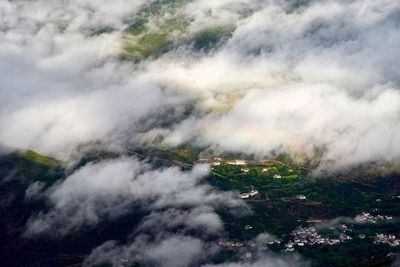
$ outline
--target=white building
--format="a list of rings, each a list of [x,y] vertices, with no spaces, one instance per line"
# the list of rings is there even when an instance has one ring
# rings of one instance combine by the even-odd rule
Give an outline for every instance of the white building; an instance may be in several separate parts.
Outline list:
[[[240,198],[243,199],[248,199],[249,197],[258,195],[260,193],[256,190],[251,190],[250,192],[246,193],[240,194]]]
[[[227,161],[228,166],[229,165],[246,165],[246,161],[241,159],[235,159],[237,160],[233,160]]]

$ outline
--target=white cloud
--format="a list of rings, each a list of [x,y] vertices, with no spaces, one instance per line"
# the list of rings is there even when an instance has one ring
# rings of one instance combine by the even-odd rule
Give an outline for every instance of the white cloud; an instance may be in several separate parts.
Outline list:
[[[50,207],[48,211],[32,216],[28,222],[25,237],[43,237],[61,239],[92,228],[101,222],[114,221],[119,217],[133,212],[138,208],[146,213],[138,225],[132,225],[132,233],[123,244],[111,240],[94,249],[86,259],[84,263],[91,266],[105,262],[110,262],[116,266],[122,261],[135,262],[160,266],[188,266],[206,261],[219,250],[215,242],[211,241],[223,233],[223,224],[215,209],[220,208],[231,210],[237,213],[247,214],[249,210],[245,203],[231,192],[219,192],[202,181],[210,173],[209,165],[197,165],[190,171],[184,172],[175,167],[154,170],[147,164],[132,158],[122,158],[94,164],[90,164],[78,170],[63,181],[56,184],[43,193],[36,192],[35,197],[39,194],[49,201]],[[26,194],[31,196],[36,186],[31,186]]]
[[[399,3],[391,0],[367,2],[361,0],[345,1],[332,0],[308,1],[296,8],[294,1],[272,1],[262,2],[253,0],[193,1],[183,6],[179,13],[192,21],[188,34],[198,31],[202,26],[235,24],[236,28],[231,39],[222,47],[211,53],[193,52],[190,46],[173,49],[163,56],[149,59],[137,66],[115,59],[121,48],[121,32],[144,1],[131,2],[122,0],[113,3],[71,0],[66,2],[57,1],[46,5],[41,1],[17,1],[1,3],[0,10],[4,14],[0,34],[0,68],[2,95],[0,113],[0,143],[11,147],[30,148],[64,157],[82,143],[96,142],[122,145],[136,140],[138,132],[167,133],[168,142],[176,144],[192,138],[215,148],[267,155],[277,149],[294,154],[312,155],[314,148],[325,149],[324,162],[336,167],[378,160],[396,160],[400,153],[395,148],[395,141],[399,133],[398,111],[394,104],[399,96],[399,70],[397,60],[400,56],[398,22]],[[173,108],[181,111],[194,102],[198,106],[190,120],[179,123],[180,117],[167,129],[160,129],[160,123],[142,126],[141,121],[160,119],[166,108]],[[91,37],[91,32],[111,25],[117,32]],[[191,125],[199,131],[194,132]]]
[[[120,52],[121,31],[95,36],[90,35],[105,26],[110,26],[121,30],[128,26],[122,19],[133,14],[144,1],[115,1],[111,3],[104,1],[74,1],[45,3],[41,1],[5,1],[0,4],[0,12],[3,16],[0,28],[0,86],[3,94],[0,100],[0,143],[9,147],[28,148],[66,158],[79,145],[91,142],[115,142],[128,132],[132,133],[128,140],[146,127],[134,127],[142,119],[164,112],[166,107],[177,106],[179,97],[166,94],[156,84],[138,78],[130,64],[119,62],[116,58]]]
[[[154,79],[195,95],[200,98],[199,105],[211,113],[204,116],[193,116],[179,125],[167,136],[166,143],[177,145],[194,139],[199,144],[219,150],[253,153],[259,156],[270,155],[271,151],[288,152],[295,156],[316,156],[315,150],[324,151],[321,168],[339,168],[372,161],[399,160],[400,153],[395,144],[399,134],[400,121],[397,115],[399,111],[396,105],[400,96],[397,57],[400,53],[397,43],[400,38],[397,28],[400,4],[393,1],[371,2],[366,6],[363,1],[312,1],[300,8],[292,10],[290,6],[280,1],[268,2],[264,7],[247,18],[240,20],[232,39],[220,50],[199,60],[188,57],[175,59],[171,55],[149,63],[147,75]],[[363,15],[354,16],[360,8]]]
[[[233,108],[225,114],[219,115],[211,114],[201,119],[191,118],[183,123],[165,141],[174,144],[187,141],[195,137],[200,145],[210,144],[222,150],[239,152],[250,151],[260,156],[276,151],[280,152],[289,151],[296,155],[314,156],[316,148],[321,147],[327,150],[322,159],[325,163],[333,162],[338,166],[349,166],[371,160],[395,160],[400,156],[400,152],[394,144],[399,137],[400,124],[397,117],[393,115],[400,111],[396,103],[400,100],[400,96],[397,91],[384,88],[376,90],[375,94],[361,97],[354,97],[339,89],[325,84],[318,84],[312,85],[305,84],[281,88],[275,91],[257,90],[249,91],[245,97],[237,102]]]
[[[144,210],[156,210],[164,208],[191,208],[189,212],[177,212],[178,223],[182,221],[194,228],[205,227],[211,233],[222,230],[221,222],[212,207],[222,206],[246,210],[244,203],[231,192],[218,192],[208,185],[201,183],[202,179],[209,174],[209,167],[205,165],[196,165],[191,172],[181,172],[178,167],[174,167],[158,170],[151,170],[148,165],[135,159],[127,158],[108,161],[103,161],[97,164],[84,166],[60,183],[56,184],[45,193],[53,207],[47,213],[40,213],[30,219],[27,226],[27,235],[46,234],[61,237],[80,230],[85,227],[91,227],[105,220],[111,220],[128,213],[130,207],[134,204],[141,204]],[[149,217],[155,219],[164,217]],[[167,213],[162,215],[168,217]]]
[[[85,264],[90,265],[97,265],[106,262],[111,262],[113,266],[117,266],[122,262],[133,263],[137,262],[152,266],[180,267],[196,265],[200,262],[216,252],[216,248],[197,238],[177,234],[175,235],[167,236],[162,238],[156,237],[155,240],[150,240],[150,237],[146,236],[139,236],[134,242],[124,246],[121,246],[114,242],[108,242],[95,249],[89,257],[85,260]]]

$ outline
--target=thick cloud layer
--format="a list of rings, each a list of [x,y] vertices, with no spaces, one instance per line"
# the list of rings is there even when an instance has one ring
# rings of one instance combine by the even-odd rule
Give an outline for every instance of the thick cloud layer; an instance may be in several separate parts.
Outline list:
[[[249,151],[261,156],[273,151],[312,157],[316,155],[315,151],[325,151],[322,161],[330,167],[350,166],[369,161],[398,160],[400,152],[396,147],[396,142],[399,138],[399,68],[396,59],[400,53],[397,43],[400,39],[398,15],[400,11],[400,5],[394,1],[316,1],[292,10],[290,2],[278,1],[268,1],[263,9],[240,21],[232,39],[218,52],[199,61],[185,59],[171,63],[170,57],[153,62],[151,74],[157,79],[172,81],[178,87],[190,89],[205,100],[201,103],[214,110],[224,106],[230,111],[219,114],[212,113],[202,118],[194,117],[184,122],[168,136],[167,142],[174,144],[195,140],[202,145],[210,144],[223,151]]]
[[[0,28],[0,84],[2,92],[0,99],[0,142],[7,146],[25,149],[29,148],[56,155],[65,158],[79,145],[91,142],[110,142],[115,145],[121,142],[129,142],[138,132],[145,131],[147,126],[157,114],[163,113],[169,107],[178,105],[180,97],[170,96],[163,93],[159,86],[148,80],[138,79],[131,65],[120,62],[115,58],[120,52],[120,41],[121,35],[119,31],[102,35],[92,35],[106,26],[122,30],[128,26],[123,22],[125,17],[134,13],[142,2],[117,1],[111,4],[106,1],[58,1],[50,3],[39,1],[5,1],[0,4],[2,18]],[[146,123],[139,122],[146,117]]]
[[[250,0],[192,1],[177,7],[180,16],[187,18],[190,23],[184,35],[189,36],[206,27],[233,27],[232,37],[225,43],[208,52],[197,51],[190,45],[171,50],[160,57],[150,58],[136,66],[118,61],[117,57],[121,50],[122,32],[134,18],[143,3],[120,0],[116,3],[85,1],[54,2],[49,5],[41,1],[6,1],[1,4],[2,12],[0,66],[2,95],[0,115],[1,143],[11,147],[32,148],[45,152],[61,155],[83,143],[102,142],[114,144],[131,142],[137,134],[149,131],[165,136],[167,144],[180,144],[194,140],[198,144],[212,147],[217,150],[254,153],[259,156],[267,156],[274,152],[287,152],[300,157],[322,155],[322,166],[335,167],[349,166],[370,161],[397,160],[400,155],[396,145],[399,135],[399,68],[396,60],[400,55],[399,15],[400,5],[397,1],[334,0],[316,1],[255,1]],[[166,108],[174,108],[179,113],[186,104],[192,104],[194,99],[198,108],[191,118],[179,123],[180,117],[176,117],[178,127],[163,129],[159,114],[165,114]],[[109,27],[116,30],[97,35],[92,33]],[[147,127],[142,127],[142,121],[158,122]],[[170,11],[165,11],[164,19],[171,15]]]
[[[276,91],[260,90],[252,90],[242,99],[238,101],[230,111],[222,115],[211,114],[201,119],[191,118],[183,123],[167,138],[167,142],[178,144],[183,141],[189,141],[195,136],[197,142],[201,145],[211,144],[223,151],[233,151],[237,152],[250,151],[260,156],[265,155],[266,151],[273,151],[282,152],[289,151],[294,155],[305,155],[312,157],[321,144],[326,151],[321,159],[327,163],[332,162],[337,167],[349,166],[371,160],[398,160],[399,154],[396,144],[400,137],[400,125],[395,115],[400,112],[399,106],[400,96],[396,90],[390,89],[378,89],[370,95],[364,96],[356,99],[349,97],[346,93],[326,84],[317,84],[313,85],[300,85],[283,87]],[[288,96],[293,97],[294,101],[288,101]]]

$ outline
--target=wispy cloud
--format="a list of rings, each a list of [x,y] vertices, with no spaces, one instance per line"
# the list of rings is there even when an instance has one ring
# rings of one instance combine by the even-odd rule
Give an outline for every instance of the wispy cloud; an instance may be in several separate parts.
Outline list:
[[[176,214],[175,219],[180,219],[187,224],[197,227],[203,226],[214,232],[221,230],[221,223],[212,208],[219,206],[247,210],[245,204],[236,197],[233,193],[216,191],[208,185],[200,182],[209,174],[209,167],[205,165],[195,166],[191,172],[182,172],[176,167],[158,170],[152,170],[147,164],[131,158],[125,158],[108,161],[103,161],[97,164],[84,166],[62,182],[55,185],[44,193],[53,206],[47,213],[40,213],[30,219],[27,228],[27,235],[47,234],[51,236],[60,237],[81,230],[82,228],[94,226],[103,220],[111,220],[128,213],[133,204],[140,204],[144,210],[155,210],[167,208],[189,208],[194,210]],[[153,220],[163,219],[163,217],[149,217]]]

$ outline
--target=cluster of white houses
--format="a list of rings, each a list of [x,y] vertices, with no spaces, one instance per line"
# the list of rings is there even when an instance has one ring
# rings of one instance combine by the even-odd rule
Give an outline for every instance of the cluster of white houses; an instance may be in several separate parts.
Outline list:
[[[289,240],[284,243],[282,239],[272,238],[260,243],[253,240],[241,242],[235,241],[219,240],[217,244],[223,248],[235,251],[242,254],[244,259],[249,260],[253,258],[251,251],[255,251],[258,249],[268,249],[268,246],[277,245],[289,252],[293,252],[296,247],[300,247],[316,245],[336,245],[347,242],[352,240],[353,238],[346,233],[349,231],[353,231],[343,224],[336,230],[339,230],[339,235],[336,237],[322,237],[314,227],[303,228],[299,228],[291,232]],[[391,234],[387,235],[383,234],[377,234],[374,238],[374,244],[386,244],[395,247],[400,246],[400,240],[395,235]],[[243,228],[248,231],[253,226],[247,225]],[[359,239],[364,239],[366,235],[361,235]]]
[[[367,212],[364,212],[359,215],[356,216],[355,219],[356,222],[360,223],[364,222],[375,223],[378,221],[387,220],[392,220],[393,218],[392,216],[384,215],[373,215]]]
[[[300,247],[314,245],[336,245],[353,239],[351,237],[344,232],[341,232],[337,238],[333,238],[325,237],[321,236],[313,226],[308,228],[300,228],[291,232],[291,238],[286,242],[288,243],[283,243],[282,239],[270,238],[272,239],[267,240],[262,244],[258,242],[258,246],[254,241],[239,242],[235,241],[219,240],[218,245],[226,249],[234,250],[243,252],[243,248],[247,252],[258,248],[261,249],[268,249],[267,246],[276,245],[282,245],[285,250],[290,252],[294,250],[296,246]],[[383,235],[377,235],[374,242],[378,242],[392,244],[397,244],[400,242],[392,235],[387,236]],[[248,228],[249,225],[244,228],[247,230],[246,227]]]
[[[334,245],[353,239],[344,233],[341,233],[338,238],[323,237],[318,233],[314,227],[310,227],[308,228],[301,228],[294,230],[291,234],[292,238],[285,246],[287,251],[293,251],[295,246],[316,245]]]
[[[246,165],[250,163],[251,162],[243,159],[225,160],[219,157],[214,157],[212,158],[203,158],[199,159],[199,163],[209,163],[213,166],[218,166],[222,164],[223,163],[225,163],[229,165],[242,166]]]
[[[230,241],[220,240],[219,240],[218,243],[218,245],[224,248],[240,248],[244,246],[245,245],[241,242]]]
[[[226,164],[231,165],[241,166],[249,164],[248,163],[248,161],[241,159],[233,159],[235,160],[230,160],[226,161]]]
[[[250,164],[265,165],[270,165],[283,164],[283,163],[277,160],[271,160],[273,159],[265,160],[256,160],[236,159],[231,159],[229,160],[218,157],[212,157],[208,158],[203,158],[199,159],[198,163],[209,163],[214,166],[218,166],[224,163],[228,165],[242,166]],[[266,168],[262,171],[265,172],[269,170]]]
[[[400,240],[395,237],[397,236],[393,235],[389,234],[390,235],[381,234],[377,234],[374,239],[374,244],[387,244],[393,247],[398,246],[400,245]]]

